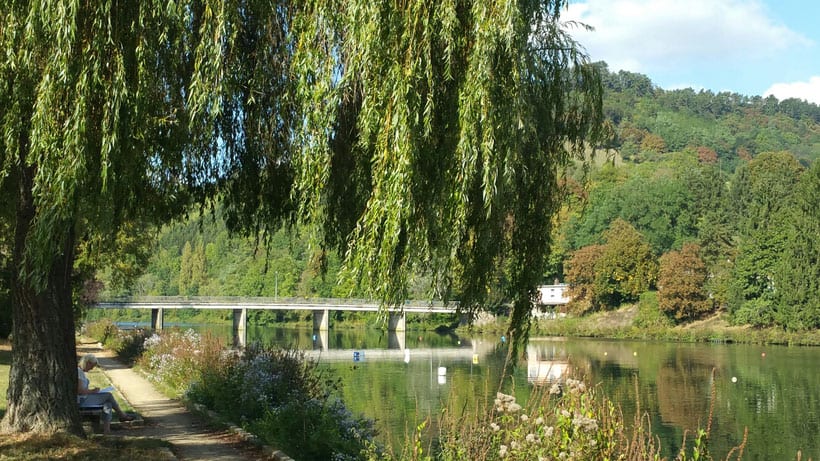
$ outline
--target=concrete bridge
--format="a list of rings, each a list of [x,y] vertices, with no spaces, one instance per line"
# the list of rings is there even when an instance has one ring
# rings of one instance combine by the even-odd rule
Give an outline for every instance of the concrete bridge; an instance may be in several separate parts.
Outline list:
[[[435,313],[452,314],[457,313],[457,307],[453,305],[446,306],[419,302],[409,302],[399,307],[384,307],[377,302],[353,299],[287,298],[221,298],[199,297],[194,298],[172,297],[148,297],[135,299],[102,301],[90,307],[98,309],[151,309],[151,327],[155,330],[161,330],[164,325],[164,310],[169,309],[212,309],[229,310],[233,312],[233,337],[235,346],[244,347],[247,342],[247,311],[251,309],[272,310],[308,310],[313,312],[313,328],[321,332],[328,332],[330,311],[373,312],[384,312],[387,316],[388,332],[404,332],[406,328],[406,313],[428,314]]]
[[[313,312],[313,330],[328,331],[330,311],[379,312],[386,314],[387,318],[388,331],[403,332],[406,328],[406,313],[428,314],[435,313],[452,314],[457,313],[458,303],[452,303],[448,305],[419,301],[407,301],[404,305],[385,307],[376,301],[355,299],[228,297],[144,297],[129,299],[102,301],[90,307],[101,309],[151,309],[151,327],[156,330],[161,330],[164,324],[163,317],[165,309],[212,309],[229,310],[233,312],[233,330],[234,344],[239,347],[244,347],[247,341],[247,309],[276,310],[308,310]],[[547,306],[553,307],[569,303],[569,298],[565,293],[568,286],[564,284],[538,286],[540,297],[533,307],[533,317],[538,318],[545,316],[543,308]],[[493,316],[488,313],[482,313],[472,321],[479,324],[492,320]],[[462,314],[461,323],[467,323],[469,314]]]

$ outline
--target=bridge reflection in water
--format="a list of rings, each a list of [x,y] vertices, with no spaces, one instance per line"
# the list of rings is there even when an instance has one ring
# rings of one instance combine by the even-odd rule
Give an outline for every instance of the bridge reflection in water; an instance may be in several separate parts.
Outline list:
[[[495,351],[496,343],[490,341],[474,340],[462,340],[461,347],[441,348],[406,348],[406,332],[389,332],[388,341],[388,349],[328,349],[328,331],[313,331],[314,349],[306,352],[306,357],[322,361],[365,361],[369,360],[390,361],[412,361],[424,359],[441,359],[463,361],[476,361],[485,357]]]

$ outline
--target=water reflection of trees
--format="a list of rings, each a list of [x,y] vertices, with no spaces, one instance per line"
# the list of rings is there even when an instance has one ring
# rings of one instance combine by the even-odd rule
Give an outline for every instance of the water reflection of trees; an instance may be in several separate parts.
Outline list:
[[[713,361],[704,361],[682,349],[676,349],[669,354],[667,361],[661,365],[656,378],[656,384],[658,403],[658,411],[663,423],[678,426],[686,430],[695,431],[700,427],[705,426],[709,411],[711,390],[711,371],[718,364]]]

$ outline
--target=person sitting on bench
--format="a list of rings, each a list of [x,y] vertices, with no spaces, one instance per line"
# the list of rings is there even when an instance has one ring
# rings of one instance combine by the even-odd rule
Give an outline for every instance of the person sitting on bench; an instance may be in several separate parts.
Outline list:
[[[124,422],[131,421],[135,418],[123,412],[113,395],[109,392],[101,392],[98,387],[89,388],[89,380],[86,373],[98,365],[98,359],[92,354],[86,354],[79,360],[78,367],[78,380],[77,401],[80,409],[89,408],[102,408],[102,413],[101,418],[103,422],[103,430],[106,435],[110,432],[110,425],[112,418],[112,410],[117,413],[119,421]]]

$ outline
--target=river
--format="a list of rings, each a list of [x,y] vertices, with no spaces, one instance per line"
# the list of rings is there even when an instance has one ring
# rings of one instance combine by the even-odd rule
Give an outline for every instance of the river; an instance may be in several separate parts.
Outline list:
[[[535,384],[568,374],[581,377],[596,386],[620,406],[627,421],[632,421],[637,409],[650,415],[653,432],[660,437],[664,456],[674,459],[687,430],[690,441],[699,424],[704,427],[714,397],[711,451],[716,459],[724,459],[729,450],[742,442],[744,428],[748,428],[748,440],[743,460],[793,460],[801,449],[803,459],[820,460],[820,348],[721,344],[692,344],[581,339],[533,338],[504,387],[524,401]],[[504,365],[507,346],[501,337],[469,338],[425,332],[410,332],[402,336],[376,330],[332,329],[321,336],[308,329],[250,327],[249,340],[302,349],[341,379],[341,393],[351,410],[376,420],[381,442],[399,446],[408,432],[427,417],[433,423],[442,408],[452,403],[459,408],[472,407],[483,396],[495,394]],[[220,337],[229,335],[229,329],[215,328]]]

